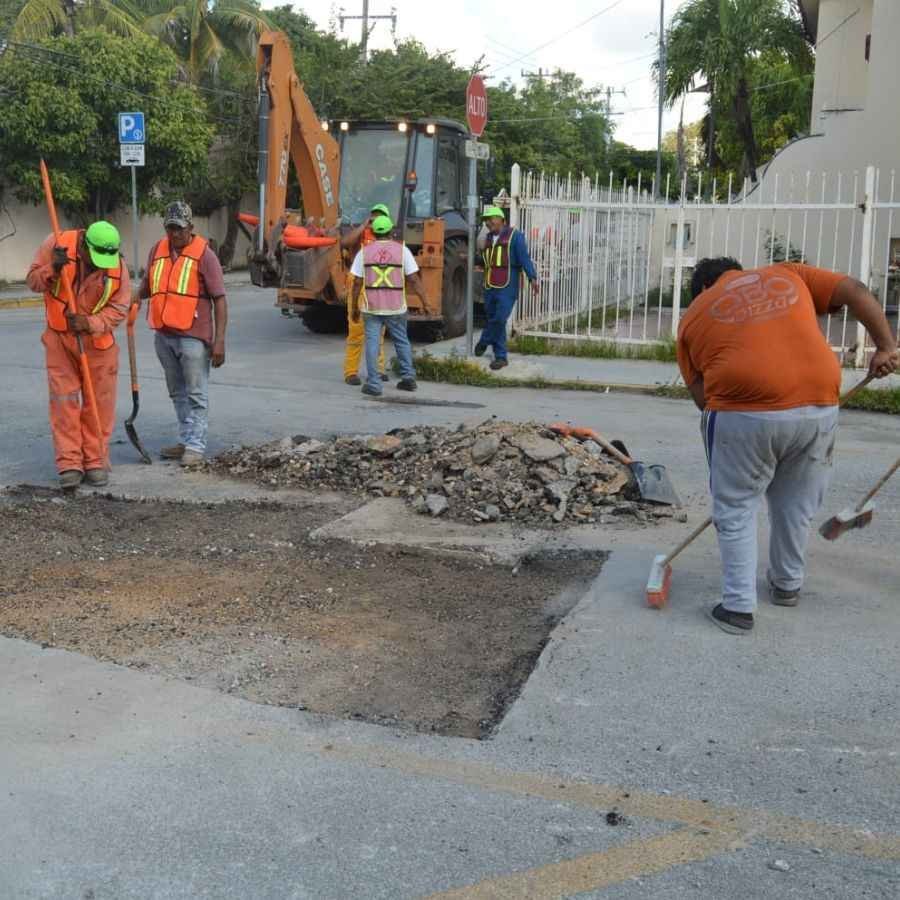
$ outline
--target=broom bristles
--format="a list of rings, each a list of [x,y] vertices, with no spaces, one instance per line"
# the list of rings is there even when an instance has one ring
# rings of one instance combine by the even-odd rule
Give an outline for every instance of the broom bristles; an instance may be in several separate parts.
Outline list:
[[[672,574],[672,569],[670,564],[665,563],[666,556],[657,556],[653,563],[647,585],[646,597],[648,605],[653,608],[662,608],[666,605],[671,584]]]

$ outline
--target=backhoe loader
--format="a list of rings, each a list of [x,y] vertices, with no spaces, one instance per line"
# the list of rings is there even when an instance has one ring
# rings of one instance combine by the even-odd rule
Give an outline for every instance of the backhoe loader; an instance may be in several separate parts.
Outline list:
[[[466,327],[465,283],[468,224],[463,211],[466,127],[446,119],[322,122],[295,73],[290,45],[284,33],[269,31],[260,37],[257,61],[259,92],[259,216],[241,216],[256,227],[249,259],[253,284],[278,288],[276,304],[285,315],[300,315],[311,331],[336,331],[345,321],[352,248],[341,248],[341,237],[365,222],[374,204],[386,204],[397,227],[395,232],[416,256],[426,290],[426,300],[408,296],[410,321],[425,323],[432,338],[459,336]],[[285,209],[291,161],[299,182],[302,210]]]

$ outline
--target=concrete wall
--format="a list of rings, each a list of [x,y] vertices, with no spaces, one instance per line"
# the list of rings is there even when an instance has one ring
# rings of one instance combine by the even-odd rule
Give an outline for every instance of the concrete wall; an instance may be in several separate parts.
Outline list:
[[[0,281],[23,282],[36,248],[50,231],[45,208],[23,205],[9,199],[4,199],[4,209],[0,208],[0,239],[15,229],[15,234],[0,241]],[[163,234],[162,221],[157,215],[140,219],[138,229],[140,268],[145,266],[147,257],[153,245]],[[195,217],[195,229],[197,233],[222,243],[227,230],[227,209],[223,207],[209,217]],[[133,234],[130,210],[122,209],[109,218],[121,233],[123,255],[131,263]],[[245,267],[248,241],[239,233],[233,264],[234,269]],[[248,198],[244,209],[255,209],[255,199]],[[74,224],[61,217],[61,228],[70,227]]]

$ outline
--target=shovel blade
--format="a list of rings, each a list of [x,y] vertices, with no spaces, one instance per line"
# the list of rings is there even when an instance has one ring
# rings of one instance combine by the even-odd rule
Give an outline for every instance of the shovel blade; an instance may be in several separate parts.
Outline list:
[[[646,465],[639,461],[633,461],[629,467],[634,477],[638,492],[643,500],[661,505],[680,507],[682,504],[672,484],[665,467],[661,465]]]

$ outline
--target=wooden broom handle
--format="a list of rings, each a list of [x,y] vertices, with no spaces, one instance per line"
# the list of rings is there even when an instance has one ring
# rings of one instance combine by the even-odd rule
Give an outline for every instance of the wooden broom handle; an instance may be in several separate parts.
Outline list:
[[[861,510],[881,489],[900,467],[900,457],[899,457],[863,499],[857,507],[857,511]]]

